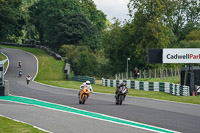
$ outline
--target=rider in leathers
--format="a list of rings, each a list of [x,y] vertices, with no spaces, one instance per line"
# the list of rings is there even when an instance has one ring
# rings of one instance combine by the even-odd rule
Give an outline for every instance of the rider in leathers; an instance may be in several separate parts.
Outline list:
[[[90,81],[88,81],[84,82],[80,87],[80,90],[78,94],[78,97],[80,97],[80,93],[81,91],[84,87],[91,92],[93,92],[92,85],[91,87]]]
[[[119,93],[119,89],[124,86],[125,86],[127,88],[127,92],[128,94],[128,88],[126,86],[126,84],[127,83],[123,82],[121,84],[117,86],[115,94],[116,94],[115,97],[116,99]],[[124,101],[126,96],[127,95],[124,95]]]

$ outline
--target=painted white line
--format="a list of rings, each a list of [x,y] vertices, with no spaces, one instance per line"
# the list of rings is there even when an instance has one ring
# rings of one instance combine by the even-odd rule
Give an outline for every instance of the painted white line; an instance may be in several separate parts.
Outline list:
[[[79,91],[79,90],[67,88],[59,87],[55,86],[42,83],[35,81],[35,79],[38,73],[38,69],[39,67],[38,66],[39,62],[37,57],[33,54],[29,52],[25,51],[26,52],[31,55],[35,57],[37,64],[36,73],[33,79],[32,78],[33,82],[34,82],[38,84],[44,85],[45,86],[52,87],[58,89],[58,88],[61,89],[67,90],[65,89],[70,90]],[[149,100],[147,99],[158,101],[162,101],[174,103],[182,104],[191,105],[200,106],[199,104],[186,103],[174,101],[165,100],[157,99],[148,98],[135,96],[127,96],[129,97],[133,97],[141,99],[145,99]],[[111,95],[114,95],[112,94],[104,93],[92,92],[95,94]],[[20,49],[16,49],[14,50],[18,50]],[[21,50],[19,51],[23,51],[25,50]],[[9,59],[8,57],[8,61],[9,63]],[[5,56],[7,57],[6,54]]]
[[[38,73],[38,66],[39,62],[37,57],[33,54],[29,52],[25,51],[26,52],[31,55],[36,59],[36,61],[37,65],[36,63],[37,68],[36,69],[36,73],[32,79],[32,81],[34,81]]]
[[[25,124],[32,126],[37,129],[45,132],[51,133],[53,133],[49,131],[45,129],[43,129],[41,128],[36,126],[29,123],[24,122],[19,120],[14,119],[10,117],[8,117],[4,115],[0,114],[1,117],[4,117],[11,120]]]
[[[43,106],[24,103],[12,101],[8,101],[11,102],[21,104],[27,105],[31,105],[34,106],[48,109],[56,111],[65,112],[73,114],[78,115],[89,118],[94,119],[95,119],[108,122],[117,124],[122,125],[128,126],[141,129],[155,132],[159,133],[163,133],[164,132],[153,130],[148,128],[144,128],[139,126],[137,126],[121,123],[108,120],[94,117],[88,116],[86,115],[73,112],[64,111],[64,110],[55,109],[48,107]],[[149,126],[154,127],[160,129],[167,130],[171,132],[177,133],[181,133],[176,131],[175,131],[164,128],[159,127],[145,124],[133,121],[120,118],[104,114],[94,112],[85,110],[72,107],[60,104],[49,102],[45,101],[32,98],[22,96],[18,96],[20,97],[34,100],[48,103],[57,105],[65,107],[70,108],[77,110],[83,111],[91,113],[97,114],[108,117],[121,120],[134,123],[139,124],[146,126]],[[3,100],[1,101],[5,101],[7,100]],[[15,96],[17,95],[12,95]]]
[[[41,83],[37,81],[35,81],[34,80],[38,73],[38,69],[39,67],[38,66],[39,62],[37,57],[33,54],[26,51],[26,52],[35,57],[37,64],[37,69],[35,70],[37,70],[35,75],[33,79],[33,82],[35,82],[35,83],[50,87],[62,89],[67,90],[65,89],[69,90],[73,90],[80,91],[78,90],[69,88],[59,87],[55,86],[42,83]],[[127,96],[129,97],[133,97],[143,99],[148,99],[158,101],[163,101],[168,102],[181,104],[192,105],[200,106],[199,104],[186,103],[174,101],[165,100],[157,99],[147,98],[143,97],[131,96]],[[95,94],[100,94],[113,96],[114,94],[103,93],[95,92],[91,92]]]

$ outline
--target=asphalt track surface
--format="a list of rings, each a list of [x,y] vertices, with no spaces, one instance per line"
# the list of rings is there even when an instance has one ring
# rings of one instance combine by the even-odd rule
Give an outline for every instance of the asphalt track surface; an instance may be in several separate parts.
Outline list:
[[[124,119],[138,122],[180,132],[189,133],[200,133],[200,106],[198,105],[187,104],[172,102],[149,99],[143,98],[131,97],[127,97],[125,102],[120,106],[115,105],[114,100],[114,95],[93,93],[88,100],[85,105],[79,105],[77,95],[78,91],[76,90],[66,89],[48,86],[32,82],[28,85],[26,84],[25,77],[29,74],[34,77],[37,71],[37,63],[34,56],[26,52],[18,50],[4,48],[1,51],[8,56],[10,63],[8,70],[4,78],[9,80],[10,91],[12,95],[22,96],[41,100],[77,108],[85,110],[99,113]],[[36,126],[52,132],[98,132],[111,132],[109,133],[118,132],[126,132],[126,133],[130,132],[144,133],[149,131],[131,127],[108,122],[102,121],[64,112],[61,112],[33,106],[13,103],[5,101],[0,101],[0,114],[15,119],[32,124]],[[18,72],[21,68],[18,68],[18,61],[21,60],[23,64],[21,69],[23,70],[23,75],[20,79],[18,76]]]

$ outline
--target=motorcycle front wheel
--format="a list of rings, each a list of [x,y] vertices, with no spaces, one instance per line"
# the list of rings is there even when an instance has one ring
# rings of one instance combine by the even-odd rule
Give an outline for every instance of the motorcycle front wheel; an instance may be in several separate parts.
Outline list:
[[[119,105],[121,105],[124,98],[124,95],[120,95],[119,98]]]
[[[85,94],[82,99],[82,102],[84,105],[87,97]]]

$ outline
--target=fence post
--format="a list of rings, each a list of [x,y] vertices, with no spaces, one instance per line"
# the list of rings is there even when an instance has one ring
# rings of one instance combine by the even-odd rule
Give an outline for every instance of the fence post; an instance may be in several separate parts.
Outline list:
[[[162,69],[160,67],[160,78],[162,78]]]
[[[166,77],[168,77],[168,71],[166,67],[166,75],[165,73]]]
[[[130,71],[130,78],[132,79],[133,78],[132,71]]]
[[[151,78],[151,69],[149,69],[149,78]]]
[[[178,66],[177,69],[178,76],[180,76],[180,72]]]
[[[173,78],[173,69],[171,67],[171,75]]]

